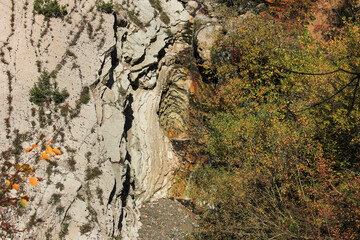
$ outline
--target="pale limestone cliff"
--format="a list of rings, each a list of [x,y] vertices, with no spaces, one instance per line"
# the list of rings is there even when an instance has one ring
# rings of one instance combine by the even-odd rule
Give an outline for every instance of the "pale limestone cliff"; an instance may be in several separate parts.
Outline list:
[[[124,239],[137,239],[140,223],[139,208],[144,202],[166,196],[179,161],[168,138],[185,138],[191,76],[189,69],[193,51],[192,15],[198,8],[192,1],[187,5],[176,0],[162,1],[134,0],[125,2],[115,1],[115,13],[107,14],[97,11],[94,0],[61,0],[60,4],[67,4],[68,14],[63,18],[45,18],[34,13],[32,0],[14,1],[0,0],[1,49],[0,96],[1,133],[0,140],[2,151],[18,152],[7,157],[11,162],[17,157],[22,161],[27,158],[22,149],[29,146],[45,136],[41,143],[53,139],[53,146],[60,148],[64,154],[53,165],[43,161],[34,164],[36,175],[45,179],[37,188],[25,184],[21,190],[30,195],[32,200],[26,208],[1,208],[1,220],[14,224],[21,231],[16,235],[16,239],[111,239],[118,236]],[[66,88],[70,95],[65,102],[56,106],[52,104],[40,108],[29,101],[29,91],[44,69],[57,76],[50,81],[61,89]],[[83,101],[84,96],[89,96],[91,101]]]

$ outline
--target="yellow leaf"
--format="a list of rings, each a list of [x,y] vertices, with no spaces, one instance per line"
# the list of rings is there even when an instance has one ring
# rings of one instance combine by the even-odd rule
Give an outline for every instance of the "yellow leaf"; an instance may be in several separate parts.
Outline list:
[[[25,151],[26,153],[31,151],[33,149],[31,148],[26,148]]]
[[[46,154],[47,152],[50,156],[52,154],[53,150],[49,145],[46,149]]]
[[[39,146],[34,144],[33,143],[32,148],[37,148]]]
[[[7,182],[7,188],[10,184],[10,181],[8,179]]]
[[[27,205],[27,200],[25,199],[21,199],[21,200],[20,204],[24,207],[28,206]]]
[[[37,187],[38,186],[38,182],[37,181],[34,177],[30,177],[29,179],[29,183],[33,186]]]
[[[46,153],[42,152],[41,155],[43,159],[48,160],[50,159],[48,155]]]
[[[59,149],[53,148],[55,149],[52,149],[55,154],[57,155],[61,155],[61,151]]]
[[[12,185],[13,189],[18,190],[19,190],[20,186],[18,184],[14,184]]]

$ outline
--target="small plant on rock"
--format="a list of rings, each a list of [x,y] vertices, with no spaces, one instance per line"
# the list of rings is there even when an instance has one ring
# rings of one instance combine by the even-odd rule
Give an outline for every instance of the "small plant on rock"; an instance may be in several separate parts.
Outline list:
[[[81,92],[80,95],[79,103],[83,104],[87,104],[90,100],[90,88],[86,86],[85,88],[84,86]]]
[[[91,231],[92,227],[90,223],[86,223],[88,224],[85,224],[80,227],[80,231],[81,235],[85,234]]]
[[[58,0],[35,0],[34,3],[34,10],[39,14],[41,14],[48,18],[55,17],[62,17],[66,15],[67,13],[66,6],[64,5],[60,6]]]
[[[63,238],[69,233],[68,226],[69,228],[69,223],[65,222],[62,224],[62,228],[61,231],[58,236],[62,239]]]
[[[96,167],[92,168],[88,167],[86,170],[86,180],[90,180],[94,179],[102,174],[102,171],[98,168],[100,167]]]
[[[113,6],[113,1],[111,0],[108,2],[103,1],[105,0],[100,0],[96,2],[96,7],[98,11],[109,14],[113,12],[114,4]]]
[[[44,70],[41,75],[38,79],[38,82],[34,84],[33,88],[30,91],[30,101],[34,103],[39,106],[42,106],[44,103],[49,104],[53,101],[56,105],[57,104],[63,103],[65,100],[69,95],[68,91],[66,89],[62,89],[60,93],[59,88],[56,88],[54,84],[51,84],[50,79],[50,74],[45,70]]]

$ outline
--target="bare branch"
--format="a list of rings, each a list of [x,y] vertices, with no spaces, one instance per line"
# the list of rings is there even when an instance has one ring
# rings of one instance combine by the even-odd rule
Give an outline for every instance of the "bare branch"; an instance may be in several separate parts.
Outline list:
[[[300,112],[307,110],[311,108],[313,108],[319,105],[323,104],[323,103],[328,101],[340,93],[347,87],[352,84],[355,80],[358,80],[359,82],[360,76],[358,75],[356,75],[350,82],[346,84],[333,94],[329,97],[317,103],[313,104],[309,107],[306,108],[299,111]]]
[[[353,75],[360,76],[360,73],[358,72],[351,72],[351,71],[340,68],[336,70],[328,72],[318,73],[301,72],[292,70],[284,67],[274,66],[275,65],[270,65],[270,66],[283,70],[287,72],[301,75],[318,76],[330,75],[338,72],[342,72],[347,73]]]

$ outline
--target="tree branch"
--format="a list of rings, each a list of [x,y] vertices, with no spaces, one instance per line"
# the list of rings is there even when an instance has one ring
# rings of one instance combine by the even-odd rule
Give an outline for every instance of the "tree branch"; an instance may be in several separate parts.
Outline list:
[[[271,65],[269,66],[271,66],[285,71],[291,73],[302,75],[319,76],[330,75],[338,72],[342,72],[347,73],[353,75],[360,76],[360,73],[358,72],[353,72],[340,68],[336,70],[329,72],[320,73],[316,73],[302,72],[296,71],[282,67]]]
[[[349,105],[348,115],[347,113],[348,117],[353,109],[355,103],[356,95],[359,85],[360,79],[360,77],[358,77],[357,80],[357,82],[354,90],[353,93],[352,101],[350,107]]]
[[[351,81],[342,87],[337,91],[329,97],[317,103],[311,105],[311,106],[304,109],[300,110],[300,112],[304,111],[317,106],[322,104],[323,103],[328,101],[334,97],[338,94],[342,92],[342,91],[356,80],[358,80],[359,83],[360,76],[358,75],[356,75]]]

